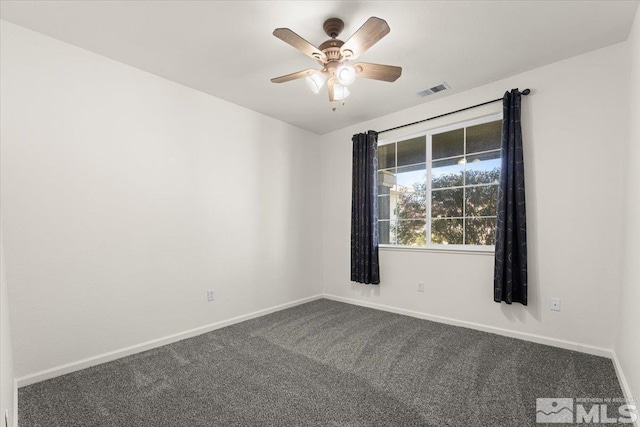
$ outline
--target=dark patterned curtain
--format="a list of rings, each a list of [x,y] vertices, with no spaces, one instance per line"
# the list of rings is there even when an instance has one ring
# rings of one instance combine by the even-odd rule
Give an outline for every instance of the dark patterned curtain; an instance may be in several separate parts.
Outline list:
[[[503,99],[503,118],[501,142],[501,155],[502,165],[498,195],[498,207],[496,227],[495,265],[494,274],[494,301],[499,302],[503,301],[509,304],[515,301],[527,306],[527,256],[526,225],[523,147],[520,118],[521,112],[521,95],[517,88],[510,92],[506,92]]]
[[[378,134],[374,131],[369,131],[365,134],[357,134],[353,136],[352,197],[351,236],[351,281],[368,284],[379,284],[378,235],[377,164],[377,144]]]

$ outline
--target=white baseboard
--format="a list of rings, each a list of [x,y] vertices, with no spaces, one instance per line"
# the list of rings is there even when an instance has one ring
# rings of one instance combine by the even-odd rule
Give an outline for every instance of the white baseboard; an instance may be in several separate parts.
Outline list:
[[[17,388],[25,386],[111,361],[176,342],[218,329],[292,307],[316,300],[322,298],[320,294],[291,302],[275,306],[193,329],[179,333],[148,341],[140,344],[109,352],[55,367],[32,374],[20,377],[16,379]]]
[[[622,367],[615,351],[616,350],[612,350],[612,359],[617,376],[625,398],[629,400],[633,399],[634,397],[632,393],[623,371]],[[640,396],[636,396],[635,400],[636,408],[636,413],[640,416]],[[633,425],[636,427],[640,427],[640,417]]]
[[[603,348],[570,341],[547,337],[530,333],[515,331],[447,317],[429,314],[411,310],[369,302],[362,301],[338,296],[330,294],[323,294],[322,297],[331,300],[380,310],[446,324],[468,328],[537,343],[613,359],[613,353],[611,349]]]

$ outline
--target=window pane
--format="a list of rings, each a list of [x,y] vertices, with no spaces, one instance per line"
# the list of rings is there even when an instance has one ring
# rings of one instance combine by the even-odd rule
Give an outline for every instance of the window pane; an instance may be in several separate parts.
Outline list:
[[[395,167],[395,143],[390,143],[392,144],[387,144],[378,146],[378,169],[384,169],[391,168]]]
[[[463,155],[464,153],[464,129],[458,129],[447,132],[433,135],[432,138],[432,156],[433,160],[448,157]]]
[[[426,216],[426,192],[399,192],[398,197],[397,210],[396,214],[398,219],[420,219],[425,220]]]
[[[459,217],[463,216],[463,191],[462,187],[457,189],[452,189],[436,190],[432,191],[432,218],[445,217]]]
[[[426,220],[416,220],[398,221],[397,226],[397,244],[401,245],[424,246],[426,243],[426,234],[425,230],[426,226]]]
[[[396,177],[395,168],[390,170],[378,170],[378,195],[386,195],[390,194],[391,189],[395,187],[397,179]]]
[[[462,219],[433,219],[431,223],[431,242],[435,244],[463,244],[463,223]]]
[[[437,161],[432,162],[431,179],[432,177],[432,188],[439,188],[461,186],[464,184],[463,177],[465,166],[463,162],[463,156],[450,159]]]
[[[497,149],[500,149],[500,145],[502,121],[496,121],[469,127],[467,129],[467,145],[466,147],[467,153],[472,153]]]
[[[419,163],[426,163],[426,136],[421,136],[419,137],[398,142],[397,155],[397,166],[401,166]]]
[[[431,136],[431,164],[427,163],[426,146],[427,136],[421,136],[378,146],[378,211],[380,244],[419,246],[426,245],[427,221],[430,221],[431,239],[432,244],[483,245],[494,245],[495,219],[497,207],[497,196],[501,165],[500,151],[502,120],[439,133]],[[428,186],[427,177],[432,179]]]
[[[465,236],[466,244],[475,245],[495,245],[495,232],[496,218],[467,218],[465,222],[466,223]]]
[[[497,211],[497,195],[498,185],[490,185],[488,186],[468,187],[466,190],[466,207],[465,216],[495,216]]]
[[[494,151],[492,152],[467,156],[466,173],[466,185],[485,183],[499,183],[501,164],[500,151]]]
[[[379,220],[386,220],[390,219],[390,211],[391,213],[390,204],[390,195],[384,195],[382,196],[378,196],[378,216]]]
[[[397,186],[396,190],[401,191],[426,191],[426,164],[422,164],[405,167],[399,167],[397,170]]]
[[[396,244],[395,227],[396,229],[395,221],[379,220],[378,224],[379,232],[379,244]]]

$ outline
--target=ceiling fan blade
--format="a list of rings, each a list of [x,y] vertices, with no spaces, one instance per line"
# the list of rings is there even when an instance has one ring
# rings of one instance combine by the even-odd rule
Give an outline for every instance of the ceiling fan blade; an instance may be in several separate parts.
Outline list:
[[[386,21],[376,17],[371,17],[348,39],[340,49],[343,55],[349,59],[355,59],[367,50],[390,32],[390,29]]]
[[[398,79],[401,75],[402,71],[401,67],[387,65],[368,63],[358,63],[353,65],[358,77],[360,77],[377,80],[392,82]]]
[[[307,55],[315,59],[324,61],[326,58],[325,54],[293,31],[287,28],[278,28],[273,31],[273,35]]]
[[[334,79],[332,78],[330,78],[327,83],[329,99],[330,103],[331,102],[335,101],[334,94]]]
[[[308,70],[304,70],[286,75],[271,79],[271,82],[276,83],[282,83],[306,77],[316,72],[318,70],[312,69],[306,69]]]

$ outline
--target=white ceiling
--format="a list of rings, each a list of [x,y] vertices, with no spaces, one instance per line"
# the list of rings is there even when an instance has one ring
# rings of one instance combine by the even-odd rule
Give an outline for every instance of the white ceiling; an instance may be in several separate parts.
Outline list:
[[[415,96],[417,92],[445,80],[457,92],[592,50],[626,40],[638,5],[637,1],[429,1],[422,2],[386,1],[252,1],[5,1],[0,2],[0,18],[78,46],[314,132],[321,134],[448,95],[440,94],[425,99]],[[404,74],[394,83],[358,79],[353,85],[346,105],[333,113],[325,91],[315,96],[307,87],[303,79],[281,84],[271,84],[270,78],[317,66],[316,62],[273,36],[272,31],[278,27],[289,27],[316,46],[328,38],[322,29],[323,20],[336,16],[346,23],[341,39],[345,40],[372,15],[388,21],[391,32],[358,59],[362,61],[402,66]]]

